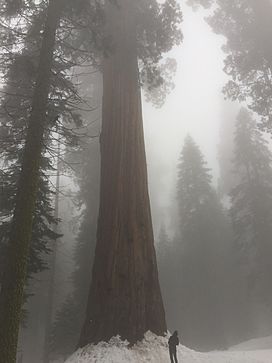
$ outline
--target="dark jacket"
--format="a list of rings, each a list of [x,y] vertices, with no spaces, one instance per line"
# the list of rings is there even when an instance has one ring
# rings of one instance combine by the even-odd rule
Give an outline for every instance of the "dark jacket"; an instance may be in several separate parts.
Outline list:
[[[175,351],[176,350],[176,346],[179,345],[179,340],[177,335],[175,334],[174,334],[169,338],[168,342],[169,348],[171,351]]]

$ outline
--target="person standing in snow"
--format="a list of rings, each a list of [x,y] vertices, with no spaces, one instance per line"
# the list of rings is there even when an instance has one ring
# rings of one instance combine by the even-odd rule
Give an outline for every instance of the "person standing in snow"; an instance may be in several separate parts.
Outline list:
[[[169,348],[169,352],[171,361],[171,363],[178,363],[177,356],[177,350],[176,348],[179,344],[178,333],[176,330],[170,337],[168,341]]]

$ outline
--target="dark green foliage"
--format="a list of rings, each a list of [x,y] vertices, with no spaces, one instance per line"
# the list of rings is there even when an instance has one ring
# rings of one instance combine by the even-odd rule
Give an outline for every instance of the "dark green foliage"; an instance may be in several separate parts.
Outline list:
[[[1,362],[12,363],[16,362],[16,357],[19,327],[22,315],[22,308],[24,300],[24,291],[26,279],[32,232],[33,220],[39,187],[39,178],[40,166],[42,158],[43,140],[48,99],[50,87],[51,72],[55,41],[61,12],[63,5],[63,1],[49,1],[45,22],[37,71],[36,84],[34,90],[32,104],[22,156],[22,161],[17,188],[14,209],[8,242],[6,267],[2,278],[0,298],[0,340]]]
[[[6,82],[2,92],[3,96],[1,101],[0,140],[1,138],[0,151],[1,160],[4,166],[1,179],[1,190],[0,199],[2,224],[0,227],[0,236],[1,246],[5,249],[5,242],[8,238],[11,218],[14,210],[19,177],[22,161],[22,150],[26,139],[27,123],[30,114],[32,98],[38,60],[38,51],[41,27],[43,23],[39,23],[41,15],[33,16],[33,22],[25,40],[25,48],[20,52],[16,52],[13,54],[6,55],[5,76]],[[52,197],[55,191],[51,191],[50,176],[54,171],[54,162],[56,161],[48,156],[48,148],[54,153],[54,140],[52,139],[53,133],[47,133],[45,140],[46,146],[43,151],[43,155],[40,162],[41,168],[39,179],[39,186],[33,223],[31,250],[29,260],[29,274],[41,271],[45,266],[42,255],[49,252],[48,245],[48,240],[54,240],[59,236],[52,231],[57,221],[53,216]],[[48,106],[48,125],[53,123],[49,111],[55,109],[54,114],[59,111],[56,97],[54,97],[54,104]],[[69,139],[69,134],[67,133],[67,139]],[[33,43],[33,38],[37,41]]]
[[[235,138],[235,157],[234,162],[235,172],[239,178],[237,184],[233,189],[231,193],[232,206],[231,209],[231,214],[235,236],[236,249],[238,249],[239,261],[244,268],[248,284],[248,291],[254,296],[271,306],[272,296],[270,281],[272,270],[271,256],[272,252],[271,236],[272,232],[272,155],[262,134],[257,128],[252,116],[246,109],[242,109],[237,119]]]
[[[8,53],[3,56],[6,61],[4,69],[5,77],[5,85],[2,91],[3,95],[1,101],[0,113],[1,117],[0,122],[0,157],[3,164],[1,179],[1,188],[0,201],[1,209],[0,214],[3,222],[0,227],[0,243],[1,253],[6,256],[5,252],[8,238],[10,231],[11,219],[15,206],[16,195],[20,170],[22,162],[22,150],[26,139],[27,121],[29,117],[31,108],[31,101],[36,74],[37,62],[37,53],[39,42],[33,43],[33,37],[40,38],[40,33],[42,23],[38,25],[37,20],[37,15],[33,16],[33,23],[25,40],[25,48],[20,52]],[[43,254],[49,252],[47,240],[56,239],[59,235],[53,232],[53,226],[58,222],[53,216],[53,209],[51,204],[51,200],[53,193],[50,188],[49,176],[54,170],[54,165],[44,152],[41,162],[41,170],[39,176],[39,188],[33,220],[32,240],[30,250],[28,276],[32,274],[40,271],[46,267],[42,257]],[[21,35],[16,36],[14,30],[14,35],[17,41],[22,41]]]
[[[262,116],[264,125],[270,129],[270,122],[272,106],[272,88],[271,83],[272,48],[271,43],[272,29],[271,25],[272,9],[271,1],[267,0],[261,0],[257,2],[254,0],[232,0],[227,2],[222,0],[217,0],[218,7],[214,14],[209,21],[214,31],[225,36],[227,40],[226,44],[223,48],[227,55],[225,62],[225,72],[229,75],[232,80],[228,82],[225,88],[225,93],[233,99],[245,100],[249,103],[250,108]]]
[[[75,181],[79,187],[79,192],[77,196],[78,206],[82,209],[80,226],[75,248],[74,253],[74,271],[71,277],[74,291],[66,299],[63,305],[56,314],[51,334],[51,357],[66,357],[74,351],[78,344],[80,333],[84,320],[86,308],[88,291],[91,279],[91,274],[93,263],[96,240],[96,229],[99,199],[100,150],[99,139],[101,112],[99,105],[102,97],[101,90],[101,74],[91,69],[86,69],[85,75],[81,78],[81,92],[89,95],[89,103],[97,110],[90,112],[82,112],[81,114],[84,121],[85,129],[85,134],[80,141],[78,150],[71,150],[67,153],[66,158],[67,162],[74,165],[75,173]]]
[[[37,71],[42,28],[45,20],[45,6],[44,2],[34,6],[32,2],[25,2],[16,16],[23,16],[28,18],[29,22],[23,22],[21,26],[3,29],[3,45],[7,49],[2,56],[3,60],[2,69],[4,73],[5,84],[2,93],[0,113],[0,157],[4,167],[1,170],[0,216],[4,221],[0,228],[0,240],[4,247],[4,242],[7,238],[11,217],[13,213],[18,180],[22,159],[22,152],[25,141]],[[39,188],[37,204],[33,225],[33,236],[31,246],[33,265],[29,272],[38,272],[45,266],[41,258],[42,252],[48,252],[46,239],[54,239],[58,236],[53,233],[53,225],[57,222],[54,218],[51,202],[54,191],[51,186],[50,176],[55,173],[56,153],[56,140],[58,132],[63,147],[78,145],[79,129],[82,125],[80,113],[82,107],[91,109],[77,93],[75,81],[77,74],[71,75],[69,69],[79,62],[86,61],[92,58],[91,48],[91,39],[89,35],[89,57],[82,51],[78,45],[80,35],[88,14],[84,14],[83,23],[79,25],[74,26],[76,7],[72,6],[64,21],[63,28],[59,30],[52,72],[55,76],[52,81],[47,109],[46,131],[44,137],[43,156],[41,160],[41,166]],[[101,9],[96,11],[92,12],[97,19],[92,25],[96,27],[98,36],[102,21]],[[22,49],[18,50],[13,49],[13,43],[25,45]],[[83,31],[85,37],[90,34],[92,28]],[[95,10],[92,2],[88,11]],[[95,44],[99,48],[96,41],[92,46],[94,51]],[[1,16],[6,16],[4,9]],[[100,51],[95,50],[97,57]],[[92,17],[87,21],[93,21]]]
[[[48,53],[41,45],[43,39],[47,40],[47,32],[42,31],[45,21],[46,11],[48,3],[44,1],[38,3],[31,1],[13,1],[4,3],[2,16],[16,17],[16,25],[1,30],[3,37],[3,59],[2,68],[5,78],[5,85],[1,116],[1,133],[9,143],[8,149],[4,146],[1,156],[5,165],[5,184],[6,196],[11,196],[4,205],[4,212],[7,216],[7,227],[14,210],[18,209],[12,230],[15,243],[19,243],[18,232],[15,227],[19,225],[23,230],[21,236],[25,240],[21,243],[23,250],[19,273],[20,277],[20,290],[23,290],[24,267],[28,254],[28,244],[29,236],[34,233],[32,227],[32,215],[37,212],[37,217],[33,220],[39,234],[35,238],[55,237],[50,228],[54,221],[50,204],[49,174],[54,164],[50,162],[55,155],[55,140],[57,131],[61,136],[63,145],[74,146],[77,142],[77,135],[74,131],[74,127],[81,127],[81,120],[78,111],[84,102],[77,94],[73,82],[76,77],[70,70],[78,63],[93,62],[98,63],[105,50],[106,40],[101,29],[104,24],[103,10],[97,1],[66,2],[57,33],[55,45],[53,50],[53,37],[49,39],[51,46]],[[168,50],[180,40],[180,33],[176,26],[180,13],[174,1],[168,1],[162,6],[153,1],[151,6],[144,2],[139,8],[143,15],[147,9],[156,14],[157,24],[148,23],[152,37],[148,38],[144,32],[139,45],[139,57],[144,65],[142,69],[150,70],[143,82],[152,84],[150,89],[162,84],[162,79],[151,63],[158,64],[162,58],[161,53]],[[31,244],[36,259],[44,247],[42,238],[37,245]],[[149,43],[150,54],[141,55],[140,43]],[[51,68],[52,80],[44,76],[43,65]],[[29,205],[26,216],[23,209],[23,198],[26,198]],[[44,60],[50,57],[54,50],[52,65]],[[163,25],[160,35],[156,30],[158,24]],[[25,216],[26,224],[16,223]],[[139,34],[144,30],[141,25],[138,30]],[[40,47],[43,53],[44,57],[40,57]],[[43,267],[38,260],[40,265],[33,270]],[[20,174],[22,182],[18,184]],[[7,287],[1,291],[8,291]],[[12,184],[7,183],[12,180]]]
[[[182,337],[186,345],[203,350],[208,350],[223,347],[225,343],[225,327],[224,316],[226,309],[224,302],[226,291],[226,266],[228,262],[229,246],[229,230],[227,220],[214,189],[211,185],[211,176],[201,153],[191,137],[187,137],[182,151],[178,169],[177,198],[179,209],[179,236],[176,241],[178,254],[178,261],[177,272],[180,280],[177,295],[180,309],[177,314]]]
[[[213,191],[210,184],[211,182],[211,176],[201,153],[199,149],[190,136],[186,138],[182,152],[178,169],[178,180],[177,189],[182,233],[184,234],[185,220],[188,210],[193,214],[197,213],[200,209],[204,208],[211,198]]]
[[[219,167],[220,173],[218,183],[218,191],[221,198],[225,202],[227,202],[229,198],[229,193],[231,189],[235,184],[236,180],[236,177],[233,171],[232,160],[233,162],[234,142],[234,134],[235,124],[238,108],[237,103],[227,102],[224,101],[221,113],[220,130],[220,140],[217,148],[218,152],[218,157]]]
[[[171,50],[173,46],[181,44],[182,38],[182,34],[180,28],[180,24],[182,20],[182,14],[178,3],[174,0],[168,0],[160,4],[154,0],[142,0],[137,9],[137,25],[138,55],[140,70],[141,81],[146,93],[147,99],[158,106],[162,105],[168,93],[172,90],[173,86],[172,77],[176,69],[176,64],[174,59],[163,61],[163,54]]]
[[[208,21],[214,31],[218,34],[223,35],[226,39],[226,44],[222,47],[226,55],[224,70],[231,79],[224,88],[224,93],[233,100],[246,101],[250,109],[258,113],[261,117],[261,126],[271,132],[272,104],[272,80],[271,76],[272,58],[272,48],[271,44],[272,30],[271,24],[272,12],[272,4],[270,0],[231,0],[227,1],[223,0],[189,0],[190,4],[207,6],[214,5],[214,13],[208,17]]]
[[[7,59],[6,66],[3,62],[3,71],[6,82],[7,95],[12,97],[3,105],[4,111],[3,124],[5,128],[10,127],[11,134],[14,130],[13,123],[19,120],[23,137],[18,141],[19,155],[18,181],[16,180],[16,194],[14,208],[11,212],[12,220],[8,242],[7,264],[2,279],[0,301],[1,306],[0,343],[2,360],[13,363],[15,359],[21,311],[29,257],[35,210],[39,195],[39,177],[43,170],[44,157],[49,155],[54,157],[54,137],[58,131],[62,136],[65,144],[74,145],[76,138],[73,126],[80,126],[80,120],[77,109],[82,100],[78,95],[71,80],[72,76],[69,70],[78,62],[92,59],[91,55],[87,57],[80,51],[75,54],[73,47],[63,47],[74,39],[75,32],[62,26],[66,13],[63,13],[62,22],[60,14],[67,4],[61,0],[55,1],[51,0],[48,4],[42,2],[33,7],[18,7],[15,24],[9,22],[10,27],[4,25],[7,35],[3,41],[9,41],[11,37],[24,47],[14,47],[14,42],[4,47],[3,59]],[[26,79],[8,77],[12,72],[20,74],[19,70],[24,71],[27,75]],[[17,108],[12,102],[18,95],[21,102],[17,100]],[[23,84],[23,93],[16,94]],[[81,30],[82,24],[77,25],[73,22],[76,28]],[[11,114],[7,111],[8,106],[12,110]],[[9,160],[7,167],[13,167]],[[36,23],[37,17],[42,21]],[[47,180],[49,180],[49,175],[45,173]],[[10,88],[16,91],[11,94]]]
[[[224,70],[231,80],[226,85],[224,89],[224,93],[233,100],[246,101],[249,108],[257,113],[261,116],[260,126],[270,132],[271,128],[272,106],[272,80],[271,76],[272,58],[272,48],[271,43],[272,29],[271,25],[272,9],[272,4],[270,0],[231,0],[227,1],[223,0],[187,0],[190,5],[209,7],[214,4],[214,11],[212,15],[208,17],[208,21],[215,33],[225,36],[226,42],[222,49],[226,54]]]

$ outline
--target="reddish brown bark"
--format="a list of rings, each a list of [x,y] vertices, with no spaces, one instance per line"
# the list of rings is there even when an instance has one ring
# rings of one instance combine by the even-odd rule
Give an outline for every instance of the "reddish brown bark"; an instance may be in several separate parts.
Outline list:
[[[80,346],[109,339],[118,334],[132,343],[142,338],[145,332],[149,330],[159,335],[165,334],[166,328],[165,317],[158,278],[148,191],[146,162],[142,118],[141,99],[138,70],[135,33],[133,17],[128,6],[129,1],[122,0],[120,9],[112,7],[109,13],[111,17],[111,29],[115,36],[115,50],[104,62],[103,78],[104,76],[103,117],[101,139],[101,178],[100,207],[97,236],[97,244],[86,319],[81,335]]]

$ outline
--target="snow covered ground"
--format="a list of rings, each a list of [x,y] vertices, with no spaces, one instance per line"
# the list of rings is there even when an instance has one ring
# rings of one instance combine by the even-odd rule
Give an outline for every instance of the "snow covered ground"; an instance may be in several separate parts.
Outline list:
[[[79,350],[65,362],[68,363],[165,363],[170,362],[168,352],[167,338],[159,337],[156,336],[151,333],[147,333],[145,337],[144,341],[131,348],[129,348],[127,343],[122,341],[118,338],[114,338],[108,343],[102,342],[95,346],[91,345]],[[221,352],[202,353],[196,352],[180,345],[178,349],[178,355],[179,363],[272,363],[272,350],[231,351]],[[251,346],[249,342],[247,346]]]
[[[258,338],[249,340],[245,342],[241,343],[230,348],[230,350],[235,351],[240,351],[244,350],[248,351],[255,350],[264,350],[271,349],[272,352],[272,336],[268,336],[266,337]],[[272,359],[271,357],[271,361],[272,363]]]

